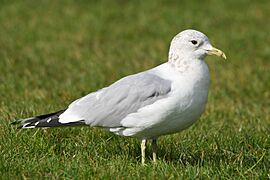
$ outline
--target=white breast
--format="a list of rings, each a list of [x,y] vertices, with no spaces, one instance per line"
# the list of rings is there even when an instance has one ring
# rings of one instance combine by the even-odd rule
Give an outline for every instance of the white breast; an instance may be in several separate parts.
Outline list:
[[[148,138],[159,137],[157,136],[178,132],[188,127],[198,119],[203,112],[207,101],[209,81],[209,73],[207,65],[203,61],[199,61],[189,64],[188,70],[185,73],[177,71],[177,69],[166,63],[153,70],[153,73],[157,74],[163,78],[168,79],[172,81],[172,89],[168,97],[157,101],[153,104],[140,109],[139,111],[128,116],[122,121],[123,126],[130,127],[122,130],[118,134],[126,136],[133,136],[143,138]]]

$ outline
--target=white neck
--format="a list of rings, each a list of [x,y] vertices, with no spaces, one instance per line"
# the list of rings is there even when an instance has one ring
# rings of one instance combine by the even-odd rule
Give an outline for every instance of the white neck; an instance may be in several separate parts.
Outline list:
[[[183,73],[189,71],[189,70],[194,64],[198,64],[196,63],[201,61],[201,60],[196,58],[196,59],[186,55],[185,57],[182,56],[176,53],[170,53],[168,59],[168,64],[169,64],[177,70],[178,72]]]

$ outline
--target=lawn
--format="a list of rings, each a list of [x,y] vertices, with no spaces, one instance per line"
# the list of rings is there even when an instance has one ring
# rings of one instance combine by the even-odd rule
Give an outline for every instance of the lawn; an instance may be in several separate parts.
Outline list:
[[[234,1],[211,0],[202,2],[189,0],[179,1],[167,0],[147,1],[95,1],[71,0],[63,1],[41,0],[10,1],[2,0],[0,8],[0,125],[0,179],[87,179],[91,178],[122,179],[171,179],[175,178],[192,179],[198,178],[207,179],[270,179],[270,24],[270,0],[255,1],[244,0]],[[120,137],[96,128],[81,127],[77,128],[66,128],[18,130],[9,123],[15,120],[59,110],[64,108],[72,101],[90,92],[104,87],[125,76],[151,68],[166,61],[170,41],[175,34],[187,28],[194,28],[207,34],[213,45],[225,52],[228,60],[224,61],[216,57],[206,57],[211,73],[211,84],[207,108],[200,120],[187,130],[177,134],[161,137],[159,141],[158,164],[151,163],[151,151],[147,150],[147,164],[143,167],[140,162],[140,142],[136,139]]]

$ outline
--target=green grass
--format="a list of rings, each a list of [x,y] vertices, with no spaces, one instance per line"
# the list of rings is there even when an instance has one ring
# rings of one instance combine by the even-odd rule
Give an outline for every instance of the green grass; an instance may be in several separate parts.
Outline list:
[[[81,0],[53,1],[42,0],[38,1],[1,1],[0,9],[0,159],[0,179],[28,179],[36,178],[59,179],[106,178],[111,179],[146,178],[157,179],[182,177],[184,179],[203,178],[210,179],[270,179],[270,59],[269,33],[270,1],[266,0],[256,1],[240,0],[216,1],[212,0],[201,3],[193,1],[143,1],[85,1]],[[159,162],[155,165],[151,163],[150,151],[148,149],[147,166],[142,166],[140,162],[140,148],[138,139],[120,137],[96,128],[80,128],[15,130],[10,124],[13,120],[50,112],[64,108],[73,100],[112,83],[121,77],[151,68],[166,61],[169,42],[175,34],[186,28],[194,28],[207,34],[213,44],[224,51],[229,59],[225,62],[215,57],[207,58],[212,77],[208,105],[205,113],[197,123],[182,133],[161,137],[159,141]]]

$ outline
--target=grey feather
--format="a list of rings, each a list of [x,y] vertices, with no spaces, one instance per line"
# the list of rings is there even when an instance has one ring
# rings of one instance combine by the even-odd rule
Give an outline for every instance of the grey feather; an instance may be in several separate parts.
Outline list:
[[[69,107],[67,111],[69,113],[74,113],[78,116],[88,124],[92,126],[111,127],[121,127],[121,120],[129,114],[136,112],[143,107],[151,104],[158,100],[167,96],[171,89],[171,81],[163,79],[156,75],[147,72],[131,75],[121,79],[110,86],[102,89],[94,93],[92,93],[72,103]]]

